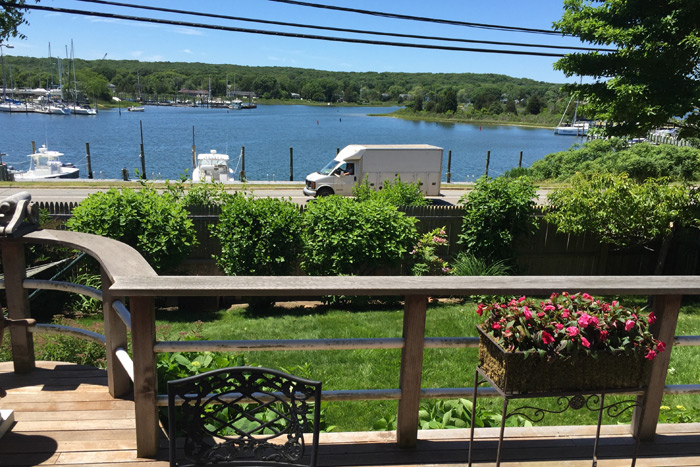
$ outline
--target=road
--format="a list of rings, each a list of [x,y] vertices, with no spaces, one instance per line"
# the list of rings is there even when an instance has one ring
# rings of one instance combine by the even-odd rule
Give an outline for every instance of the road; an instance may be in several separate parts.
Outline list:
[[[109,186],[76,186],[74,182],[67,186],[61,186],[64,182],[52,182],[49,186],[43,185],[39,187],[32,186],[23,188],[20,183],[0,183],[0,200],[21,191],[29,191],[33,201],[42,202],[79,202],[91,194],[109,189]],[[280,197],[289,198],[297,204],[304,205],[311,199],[302,194],[302,184],[289,182],[278,182],[277,183],[255,184],[251,189],[255,197]],[[468,185],[464,184],[452,186],[443,184],[440,197],[433,197],[435,205],[456,205],[461,197],[472,188]],[[543,203],[549,190],[538,190],[539,203]],[[132,188],[137,189],[141,187],[137,184],[133,184]]]

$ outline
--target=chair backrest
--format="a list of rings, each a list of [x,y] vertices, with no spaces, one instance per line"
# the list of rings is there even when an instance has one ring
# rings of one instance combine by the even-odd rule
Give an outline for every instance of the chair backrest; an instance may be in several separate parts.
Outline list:
[[[168,382],[168,408],[170,447],[170,465],[201,465],[221,462],[232,465],[300,465],[305,453],[304,432],[314,431],[308,466],[316,467],[319,432],[321,388],[321,382],[308,380],[267,368],[245,367],[233,367],[216,370],[193,376]],[[184,464],[178,463],[176,440],[180,437],[184,438]],[[314,427],[309,427],[311,419]]]

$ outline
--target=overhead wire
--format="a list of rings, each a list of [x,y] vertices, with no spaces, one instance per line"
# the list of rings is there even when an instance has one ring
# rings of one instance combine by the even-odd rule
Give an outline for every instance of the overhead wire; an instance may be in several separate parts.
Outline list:
[[[577,50],[607,52],[612,52],[612,49],[602,49],[598,48],[527,43],[479,40],[447,37],[441,36],[429,36],[412,34],[396,33],[345,28],[268,20],[193,11],[124,3],[107,0],[74,0],[86,3],[114,6],[193,16],[222,19],[245,22],[249,22],[273,25],[351,33],[416,39],[483,44],[505,46],[511,46],[535,48],[544,48],[566,50]]]
[[[234,27],[228,26],[152,18],[94,11],[72,9],[70,8],[52,7],[36,4],[24,4],[22,8],[28,9],[106,18],[187,27],[254,34],[328,41],[408,48],[468,52],[491,53],[501,54],[535,56],[561,58],[566,54],[557,53],[503,49],[494,49],[448,46],[446,45],[409,43],[400,42],[380,41],[364,39],[306,34]],[[16,3],[0,0],[0,6],[14,7]]]
[[[556,35],[562,35],[562,33],[552,30],[511,26],[495,25],[460,21],[407,15],[375,11],[344,7],[307,2],[296,0],[268,0],[274,2],[316,8],[348,12],[388,18],[400,19],[453,25],[513,32],[519,32]]]

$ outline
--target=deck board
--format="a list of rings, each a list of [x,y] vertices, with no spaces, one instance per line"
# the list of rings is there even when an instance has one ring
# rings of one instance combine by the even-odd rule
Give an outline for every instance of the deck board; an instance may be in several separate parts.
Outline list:
[[[38,369],[30,374],[14,375],[10,362],[1,362],[0,367],[0,386],[8,391],[8,396],[0,400],[0,408],[15,409],[16,425],[0,441],[0,466],[51,465],[65,467],[167,467],[167,441],[163,435],[158,460],[137,458],[134,425],[134,402],[127,399],[112,399],[107,392],[105,371],[77,365],[51,362],[38,362]],[[467,460],[469,431],[465,429],[420,431],[416,449],[403,450],[397,447],[394,432],[351,432],[321,434],[319,466],[465,467]],[[590,466],[595,426],[568,426],[564,427],[529,427],[507,429],[502,462],[503,467],[576,467]],[[637,466],[700,466],[700,424],[660,425],[653,442],[641,444]],[[634,443],[627,425],[603,426],[598,460],[600,467],[629,466]],[[494,465],[498,431],[494,428],[477,429],[473,456],[476,466]]]

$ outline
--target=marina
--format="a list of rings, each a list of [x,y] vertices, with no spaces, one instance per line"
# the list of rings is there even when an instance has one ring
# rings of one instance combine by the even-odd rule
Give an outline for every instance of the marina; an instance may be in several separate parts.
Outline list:
[[[360,107],[281,105],[260,105],[253,111],[242,112],[221,108],[147,106],[144,112],[126,112],[125,108],[105,110],[90,118],[71,116],[55,118],[40,114],[0,112],[1,143],[0,152],[8,154],[2,160],[20,170],[28,170],[27,154],[31,151],[32,143],[60,149],[66,159],[81,169],[81,177],[88,176],[85,143],[90,143],[93,174],[96,179],[122,179],[121,172],[125,167],[133,180],[134,169],[140,168],[141,125],[147,179],[171,179],[192,178],[192,134],[194,129],[197,154],[213,150],[230,156],[229,165],[237,179],[242,167],[241,151],[245,146],[245,170],[248,180],[271,181],[288,181],[290,172],[290,147],[293,151],[293,180],[302,182],[308,174],[318,170],[342,148],[351,144],[428,144],[444,148],[442,178],[446,179],[448,154],[451,150],[451,182],[473,181],[484,174],[486,158],[490,151],[489,175],[497,176],[519,165],[519,152],[523,151],[522,164],[526,166],[550,153],[565,150],[583,138],[559,138],[546,128],[410,121],[368,115],[391,113],[396,107]]]

